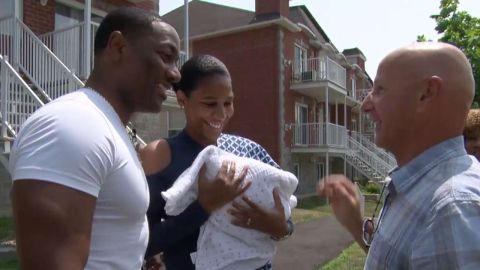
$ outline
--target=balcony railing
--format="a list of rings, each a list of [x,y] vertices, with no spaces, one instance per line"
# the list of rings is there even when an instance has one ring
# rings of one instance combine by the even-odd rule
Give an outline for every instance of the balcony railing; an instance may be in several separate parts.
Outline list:
[[[294,137],[293,139],[294,145],[299,146],[328,146],[347,147],[347,135],[345,127],[330,123],[306,123],[304,124],[294,124],[292,127]]]
[[[311,82],[318,81],[325,81],[332,82],[345,89],[346,87],[346,70],[340,65],[333,60],[328,57],[320,57],[318,58],[310,58],[303,62],[295,62],[292,68],[292,79],[293,83]]]

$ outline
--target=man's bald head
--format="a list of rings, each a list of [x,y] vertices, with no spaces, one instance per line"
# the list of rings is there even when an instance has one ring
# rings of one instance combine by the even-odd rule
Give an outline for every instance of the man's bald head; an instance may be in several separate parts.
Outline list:
[[[429,111],[425,115],[429,117],[433,114],[444,123],[449,123],[453,129],[460,133],[463,128],[463,120],[466,116],[473,100],[474,94],[474,79],[471,66],[467,58],[460,49],[450,44],[437,42],[422,42],[412,44],[398,49],[387,56],[382,62],[394,68],[398,74],[404,80],[411,83],[416,86],[411,89],[404,89],[407,91],[415,91],[415,94],[422,95],[436,94],[435,98],[429,106]],[[429,88],[438,91],[434,93],[428,92]],[[428,122],[432,122],[429,118]]]
[[[474,95],[474,79],[471,66],[467,58],[460,49],[450,44],[438,42],[419,42],[398,49],[386,56],[382,62],[393,62],[398,66],[399,70],[410,79],[415,80],[422,80],[433,76],[437,76],[442,79],[445,86],[455,92],[456,96],[460,95],[464,98],[466,103],[470,106]]]
[[[434,145],[449,138],[461,135],[463,131],[465,119],[474,96],[474,81],[471,67],[465,55],[457,48],[451,45],[443,43],[427,42],[423,43],[417,43],[397,49],[385,57],[380,64],[375,78],[373,90],[364,101],[362,108],[376,124],[376,144],[394,153],[398,161],[402,162],[406,161]]]

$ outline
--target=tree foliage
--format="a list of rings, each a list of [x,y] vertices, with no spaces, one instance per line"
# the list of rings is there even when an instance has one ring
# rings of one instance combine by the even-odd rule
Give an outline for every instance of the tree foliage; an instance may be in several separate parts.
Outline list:
[[[453,44],[462,49],[470,61],[474,74],[476,85],[475,92],[474,107],[478,107],[480,103],[480,18],[472,16],[467,12],[458,10],[459,0],[441,0],[440,5],[440,13],[430,16],[436,21],[437,25],[435,29],[438,33],[444,35],[438,40],[452,44]],[[416,40],[426,40],[425,35],[419,35]]]

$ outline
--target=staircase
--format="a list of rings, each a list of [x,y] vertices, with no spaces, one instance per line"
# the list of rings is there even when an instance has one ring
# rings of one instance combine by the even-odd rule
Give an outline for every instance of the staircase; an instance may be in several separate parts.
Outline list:
[[[84,86],[83,82],[79,79],[72,69],[68,68],[49,48],[46,44],[29,29],[22,21],[10,15],[9,17],[0,18],[0,56],[3,55],[2,62],[2,78],[1,116],[2,124],[2,140],[5,142],[13,140],[24,121],[37,109],[50,101]],[[146,143],[134,133],[129,126],[126,131],[140,144]],[[45,34],[42,39],[47,42],[59,40],[50,34]],[[4,150],[8,153],[10,148],[5,145]],[[61,47],[67,43],[61,42],[59,48],[67,49]]]
[[[382,160],[389,165],[393,167],[397,165],[395,159],[393,155],[378,147],[369,139],[368,139],[363,135],[357,132],[351,132],[351,137],[364,146],[370,151],[376,155]]]
[[[358,136],[354,137],[352,136],[348,136],[348,145],[346,157],[348,163],[350,164],[361,173],[368,178],[377,182],[382,181],[387,176],[389,171],[393,169],[396,165],[390,164],[375,152],[382,149],[376,149],[372,151],[366,144],[362,144],[363,140],[360,140]],[[385,152],[385,154],[389,154]]]

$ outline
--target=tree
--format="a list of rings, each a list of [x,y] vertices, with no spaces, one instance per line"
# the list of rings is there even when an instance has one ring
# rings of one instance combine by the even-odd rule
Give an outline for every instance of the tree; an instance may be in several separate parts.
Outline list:
[[[476,84],[475,89],[475,95],[473,107],[479,107],[480,101],[480,18],[474,17],[465,11],[458,11],[459,0],[441,0],[440,7],[440,13],[430,16],[436,21],[437,25],[435,29],[439,34],[443,34],[439,41],[445,42],[456,45],[458,47],[463,51],[470,61],[474,74]],[[424,34],[416,37],[419,40],[426,40]]]

